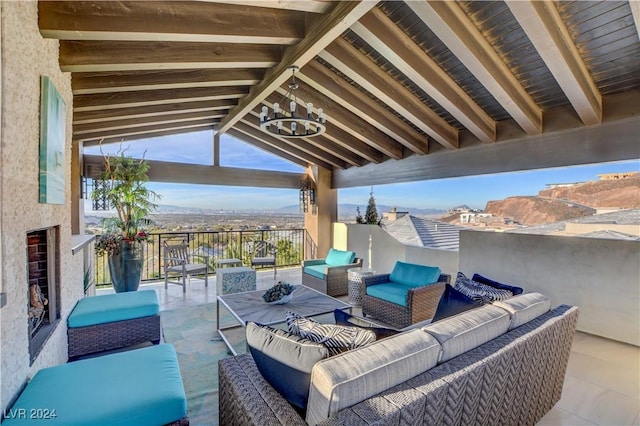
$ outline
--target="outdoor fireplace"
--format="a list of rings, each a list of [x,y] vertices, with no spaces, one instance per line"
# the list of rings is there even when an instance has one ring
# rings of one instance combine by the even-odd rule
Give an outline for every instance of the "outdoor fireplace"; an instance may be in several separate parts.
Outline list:
[[[26,293],[26,307],[28,326],[29,350],[31,363],[35,360],[40,350],[55,327],[60,318],[59,299],[60,290],[59,267],[59,227],[52,227],[28,232],[26,237],[27,243],[27,267],[28,275]]]

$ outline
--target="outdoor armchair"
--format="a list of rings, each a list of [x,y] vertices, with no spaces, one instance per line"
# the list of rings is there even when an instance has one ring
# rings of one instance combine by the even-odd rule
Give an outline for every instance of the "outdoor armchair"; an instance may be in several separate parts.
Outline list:
[[[340,296],[348,293],[348,269],[362,266],[362,259],[355,257],[355,253],[351,251],[344,251],[331,248],[328,253],[326,258],[321,259],[307,260],[303,261],[302,284],[322,292],[330,296]]]
[[[208,286],[208,272],[209,256],[206,255],[198,256],[203,258],[203,263],[194,263],[190,254],[188,245],[182,244],[171,245],[164,241],[164,266],[165,288],[168,288],[168,283],[180,285],[183,287],[183,292],[186,292],[186,282],[189,281],[191,276],[197,274],[204,274],[205,286]],[[169,279],[171,274],[173,277],[180,276],[181,281],[173,281]]]
[[[396,262],[393,271],[389,274],[383,274],[363,277],[363,282],[365,289],[362,312],[397,328],[403,328],[418,322],[433,318],[439,301],[446,284],[450,283],[451,277],[447,274],[440,274],[440,268],[401,262]]]

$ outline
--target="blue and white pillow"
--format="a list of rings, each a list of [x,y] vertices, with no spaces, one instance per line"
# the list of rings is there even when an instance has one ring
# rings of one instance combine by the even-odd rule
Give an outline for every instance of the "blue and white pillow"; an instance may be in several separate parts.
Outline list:
[[[505,300],[514,296],[510,290],[499,289],[474,281],[466,277],[462,272],[458,272],[455,283],[454,288],[471,299],[478,303],[485,304],[497,301]]]
[[[328,349],[330,356],[336,355],[343,352],[370,344],[376,340],[376,336],[373,331],[354,327],[331,324],[321,324],[314,320],[306,318],[294,312],[286,312],[286,320],[289,332],[304,338],[323,345]]]

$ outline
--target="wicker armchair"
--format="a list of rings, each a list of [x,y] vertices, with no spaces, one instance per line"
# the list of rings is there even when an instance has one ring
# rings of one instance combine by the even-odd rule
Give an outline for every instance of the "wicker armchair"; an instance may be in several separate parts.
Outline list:
[[[364,316],[368,315],[373,317],[397,328],[403,328],[421,321],[432,318],[434,316],[438,303],[445,288],[445,284],[449,284],[451,280],[451,276],[447,274],[441,274],[436,283],[410,289],[407,294],[406,306],[404,306],[366,294],[366,289],[363,299],[362,311]],[[365,288],[370,286],[389,282],[390,274],[384,274],[380,275],[368,276],[363,277],[363,282]]]
[[[303,264],[302,283],[304,285],[334,297],[348,294],[348,279],[347,272],[349,268],[362,267],[362,259],[356,257],[354,262],[350,264],[338,266],[327,266],[325,280],[304,272],[304,268],[308,266],[321,265],[325,264],[325,259],[306,260]]]

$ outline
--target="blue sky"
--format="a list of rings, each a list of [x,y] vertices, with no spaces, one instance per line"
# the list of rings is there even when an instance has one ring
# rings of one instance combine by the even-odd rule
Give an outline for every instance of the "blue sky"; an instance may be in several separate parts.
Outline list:
[[[373,188],[376,204],[402,207],[448,209],[465,203],[470,207],[483,209],[489,200],[496,200],[517,195],[535,195],[549,183],[578,182],[597,179],[598,174],[640,170],[640,162],[636,160],[622,162],[568,167],[522,172],[516,172],[386,185],[378,185]],[[228,210],[241,209],[274,209],[298,203],[298,191],[290,189],[273,189],[202,185],[152,183],[148,186],[163,197],[158,204]],[[123,145],[128,148],[127,154],[136,157],[144,155],[146,159],[201,164],[212,164],[212,132],[206,131],[130,142]],[[302,172],[303,168],[225,134],[221,136],[220,157],[221,166]],[[339,190],[338,195],[339,202],[366,206],[372,187],[359,187]],[[106,153],[116,153],[120,145],[114,144],[102,147]],[[86,147],[85,154],[100,154],[98,147]]]

